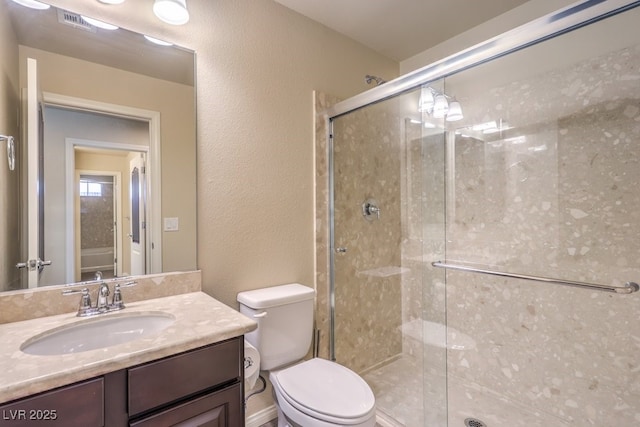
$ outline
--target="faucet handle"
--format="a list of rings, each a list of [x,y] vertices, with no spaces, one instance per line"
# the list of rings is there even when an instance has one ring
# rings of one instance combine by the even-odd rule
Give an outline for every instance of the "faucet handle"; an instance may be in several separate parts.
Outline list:
[[[81,292],[82,292],[80,304],[79,309],[79,313],[80,311],[84,312],[92,308],[91,299],[90,294],[88,288],[83,288]]]
[[[123,303],[120,287],[122,287],[118,284],[116,284],[114,288],[114,290],[112,302],[112,309],[121,309],[125,308],[124,301]]]
[[[114,288],[114,292],[112,302],[112,309],[121,309],[126,308],[123,301],[121,291],[121,287],[129,287],[137,285],[138,282],[132,281],[122,284],[116,284]]]
[[[81,317],[89,315],[89,314],[92,309],[91,300],[88,288],[84,288],[81,290],[73,289],[65,290],[61,293],[65,296],[72,295],[77,293],[81,293],[81,299],[79,304],[77,316]]]

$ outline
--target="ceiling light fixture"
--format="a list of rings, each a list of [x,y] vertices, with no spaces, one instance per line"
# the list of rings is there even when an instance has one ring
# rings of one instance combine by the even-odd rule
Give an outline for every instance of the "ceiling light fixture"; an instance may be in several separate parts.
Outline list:
[[[423,86],[418,103],[418,111],[421,113],[427,113],[431,118],[440,119],[444,118],[448,122],[452,122],[462,120],[464,117],[461,104],[455,97],[452,97],[443,92],[440,92],[428,86]]]
[[[16,3],[26,7],[33,8],[31,9],[45,10],[50,8],[50,5],[41,2],[36,0],[12,0]]]
[[[446,115],[446,121],[450,122],[457,121],[458,121],[464,118],[461,105],[458,101],[454,99],[450,104],[449,102],[449,107],[447,112]]]
[[[99,20],[82,15],[81,14],[81,18],[88,23],[96,27],[108,30],[115,30],[119,28],[119,27],[112,24],[109,24]]]
[[[98,0],[99,2],[107,4],[120,4],[124,2],[124,0]]]
[[[435,97],[432,116],[435,118],[444,118],[446,115],[449,108],[449,104],[447,100],[445,95],[440,94]]]
[[[434,96],[431,88],[423,89],[419,100],[418,111],[421,112],[425,112],[430,113],[434,105]]]
[[[186,4],[186,0],[155,0],[153,8],[154,14],[161,20],[172,25],[183,25],[189,21],[189,13]]]

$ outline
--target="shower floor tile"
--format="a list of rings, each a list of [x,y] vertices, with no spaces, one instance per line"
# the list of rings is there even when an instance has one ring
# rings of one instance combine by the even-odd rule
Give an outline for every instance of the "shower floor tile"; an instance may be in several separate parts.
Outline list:
[[[498,394],[471,383],[466,383],[457,378],[449,378],[447,382],[448,392],[444,392],[444,376],[433,373],[423,374],[421,364],[415,357],[404,355],[362,375],[375,393],[377,410],[386,415],[390,424],[394,424],[400,427],[463,427],[465,418],[475,418],[481,420],[489,427],[569,427],[567,423],[551,414],[533,410],[517,402],[507,400]],[[424,381],[426,374],[432,381]],[[445,399],[448,395],[448,411]]]
[[[464,426],[464,420],[471,417],[482,421],[489,427],[499,427],[503,426],[516,427],[568,427],[570,424],[552,414],[536,411],[517,402],[513,402],[490,391],[484,390],[477,385],[461,383],[457,378],[450,378],[449,385],[449,426]]]
[[[395,421],[400,426],[424,426],[424,420],[422,413],[422,402],[423,386],[422,375],[416,375],[415,368],[418,364],[408,356],[403,356],[378,368],[365,373],[363,377],[371,387],[376,398],[376,404],[377,410],[382,412]]]

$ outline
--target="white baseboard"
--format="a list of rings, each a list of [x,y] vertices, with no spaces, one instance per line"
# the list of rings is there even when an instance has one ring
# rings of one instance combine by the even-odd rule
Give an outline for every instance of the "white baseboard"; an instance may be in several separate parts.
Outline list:
[[[255,413],[247,417],[245,421],[245,427],[258,427],[272,420],[276,419],[278,414],[276,406],[274,404]]]

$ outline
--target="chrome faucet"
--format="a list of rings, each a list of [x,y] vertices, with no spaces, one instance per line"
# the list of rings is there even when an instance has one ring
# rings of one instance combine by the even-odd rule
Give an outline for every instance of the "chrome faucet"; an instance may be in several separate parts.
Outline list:
[[[75,289],[71,289],[63,291],[63,295],[70,295],[78,293],[82,294],[77,314],[78,317],[84,317],[96,315],[114,311],[120,310],[125,308],[121,292],[121,287],[129,287],[137,285],[137,282],[133,281],[121,284],[115,284],[114,291],[111,303],[108,302],[108,298],[110,294],[109,285],[104,281],[99,284],[96,305],[92,306],[90,294],[88,288],[84,288],[80,290]]]
[[[99,286],[97,299],[96,308],[99,312],[104,312],[108,310],[108,296],[110,295],[110,291],[108,286],[103,280]]]

